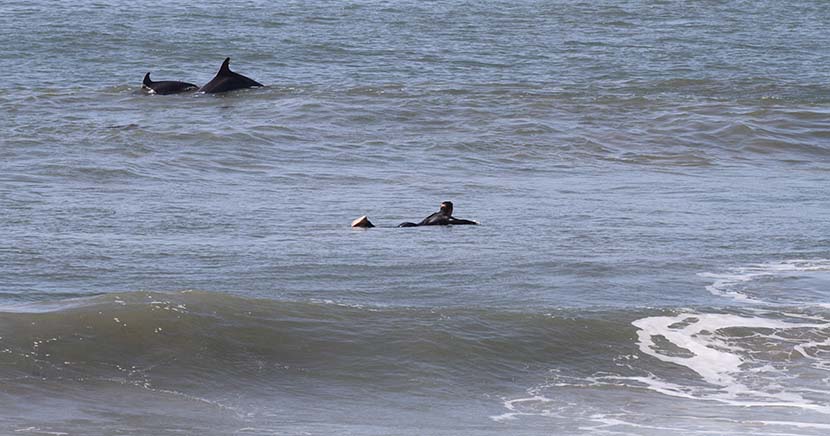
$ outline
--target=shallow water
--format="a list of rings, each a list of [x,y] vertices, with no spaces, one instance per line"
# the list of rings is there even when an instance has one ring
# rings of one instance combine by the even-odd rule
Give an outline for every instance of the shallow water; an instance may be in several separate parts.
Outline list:
[[[0,432],[18,434],[482,434],[700,434],[821,435],[830,430],[830,238],[830,137],[829,14],[822,2],[366,2],[224,3],[81,1],[66,6],[43,2],[6,2],[0,5],[0,44],[5,74],[0,96],[0,407]],[[268,86],[221,95],[146,96],[140,89],[141,77],[207,83],[227,55],[233,69]],[[423,219],[445,199],[455,202],[455,216],[480,221],[482,226],[395,229],[396,223]],[[351,220],[365,213],[380,228],[350,229]]]

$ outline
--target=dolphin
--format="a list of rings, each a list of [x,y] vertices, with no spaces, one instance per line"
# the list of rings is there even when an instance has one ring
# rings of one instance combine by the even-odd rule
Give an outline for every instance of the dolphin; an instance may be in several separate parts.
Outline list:
[[[200,88],[198,92],[211,93],[218,93],[247,88],[265,86],[254,80],[234,72],[229,69],[229,64],[230,58],[226,58],[222,64],[217,74],[212,80]]]
[[[175,81],[159,81],[155,82],[150,79],[150,71],[144,76],[142,88],[147,90],[151,93],[162,95],[181,93],[190,91],[194,91],[199,88],[197,85],[185,82]]]

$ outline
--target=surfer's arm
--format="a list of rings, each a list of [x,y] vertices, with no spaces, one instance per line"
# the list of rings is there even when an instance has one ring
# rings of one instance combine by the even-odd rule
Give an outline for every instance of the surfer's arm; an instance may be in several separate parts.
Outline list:
[[[452,217],[449,220],[449,224],[456,225],[479,225],[479,223],[475,221],[462,219],[459,219]]]

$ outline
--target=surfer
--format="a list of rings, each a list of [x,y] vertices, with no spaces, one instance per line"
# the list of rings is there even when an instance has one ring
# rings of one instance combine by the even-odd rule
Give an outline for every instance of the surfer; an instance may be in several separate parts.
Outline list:
[[[453,205],[451,201],[445,201],[440,204],[440,210],[432,214],[425,218],[419,223],[405,222],[398,225],[398,227],[410,227],[434,225],[478,225],[478,223],[474,221],[456,218],[452,216],[453,209]]]
[[[470,220],[456,218],[452,216],[453,209],[453,205],[451,201],[443,201],[440,206],[440,210],[428,216],[418,223],[406,222],[400,224],[396,227],[412,227],[438,225],[478,225],[478,222]],[[368,228],[376,227],[366,216],[362,216],[352,222],[351,227]]]

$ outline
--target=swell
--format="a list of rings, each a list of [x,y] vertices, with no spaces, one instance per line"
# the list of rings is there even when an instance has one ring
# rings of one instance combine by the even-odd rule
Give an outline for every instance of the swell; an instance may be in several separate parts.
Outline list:
[[[131,292],[7,306],[0,314],[0,380],[24,390],[36,381],[46,389],[59,391],[68,386],[113,383],[211,398],[222,392],[245,392],[266,397],[292,395],[378,396],[401,393],[455,398],[460,393],[513,392],[534,385],[528,392],[543,392],[560,387],[609,387],[652,391],[670,397],[711,400],[737,406],[754,400],[757,406],[781,404],[790,407],[819,408],[827,394],[798,384],[781,393],[775,390],[783,377],[815,377],[827,372],[827,311],[822,305],[753,309],[644,309],[523,311],[362,306],[325,301],[283,301],[252,299],[216,293],[190,291],[175,293]],[[735,388],[744,394],[733,396]]]
[[[313,383],[329,383],[365,386],[374,385],[382,390],[424,389],[441,380],[448,384],[477,386],[508,382],[524,375],[544,373],[553,365],[572,368],[577,372],[591,361],[610,362],[612,355],[632,346],[636,335],[630,324],[637,314],[583,314],[578,318],[563,314],[527,313],[499,311],[361,307],[324,302],[287,302],[249,299],[204,292],[165,293],[129,292],[7,308],[0,316],[0,378],[7,379],[38,377],[53,380],[116,379],[177,388],[199,382],[204,388],[244,384],[285,387]]]

